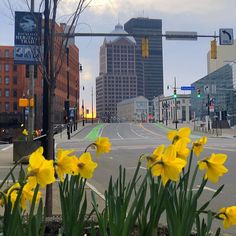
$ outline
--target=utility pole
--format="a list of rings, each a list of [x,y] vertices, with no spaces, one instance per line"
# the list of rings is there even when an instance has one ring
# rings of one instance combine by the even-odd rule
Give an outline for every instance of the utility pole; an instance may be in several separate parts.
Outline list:
[[[177,110],[177,96],[174,97],[175,101],[175,127],[176,131],[178,127],[177,121],[178,123]],[[176,88],[177,90],[176,81],[176,76],[174,79],[174,90],[177,91]]]
[[[92,88],[92,125],[93,123],[93,86]]]
[[[29,79],[28,84],[29,90],[28,99],[29,97],[28,106],[29,113],[28,118],[28,127],[29,141],[33,140],[34,122],[34,65],[29,65]],[[34,0],[31,0],[31,7],[30,12],[34,13]],[[30,100],[31,101],[32,99],[32,104],[31,104]]]

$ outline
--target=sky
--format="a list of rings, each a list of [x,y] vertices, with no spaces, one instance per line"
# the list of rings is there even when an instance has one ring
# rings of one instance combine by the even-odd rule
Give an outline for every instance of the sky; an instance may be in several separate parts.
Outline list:
[[[219,35],[219,28],[233,28],[235,36],[236,34],[236,22],[235,18],[236,0],[135,0],[93,0],[80,16],[75,32],[82,33],[108,33],[112,31],[117,23],[124,25],[129,19],[139,17],[146,17],[152,19],[161,19],[163,34],[167,31],[194,31],[202,35]],[[196,41],[167,40],[163,37],[163,54],[164,92],[166,96],[172,94],[172,89],[167,90],[167,85],[173,86],[175,76],[177,83],[177,87],[186,86],[203,77],[207,74],[207,53],[210,49],[210,42],[211,38],[200,38]],[[99,51],[104,39],[103,37],[77,37],[75,41],[80,50],[80,62],[83,66],[83,70],[81,74],[81,85],[86,89],[79,94],[85,100],[85,107],[91,111],[92,97],[92,87],[94,95],[96,86],[95,84],[96,78],[99,74]],[[11,10],[6,0],[0,0],[0,28],[3,29],[0,34],[0,45],[13,45],[14,41],[14,19],[11,12],[16,10],[20,11],[28,10],[25,0],[8,0],[11,4]],[[58,9],[58,23],[65,21],[75,8],[76,4],[79,0],[61,0]],[[39,0],[35,0],[36,12]]]

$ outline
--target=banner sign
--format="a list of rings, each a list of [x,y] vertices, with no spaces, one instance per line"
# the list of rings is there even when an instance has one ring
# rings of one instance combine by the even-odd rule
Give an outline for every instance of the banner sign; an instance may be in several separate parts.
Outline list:
[[[42,14],[40,13],[28,12],[15,12],[15,36],[14,59],[14,63],[17,64],[26,64],[31,65],[38,64],[40,60],[39,61],[41,54],[41,42],[42,20]]]

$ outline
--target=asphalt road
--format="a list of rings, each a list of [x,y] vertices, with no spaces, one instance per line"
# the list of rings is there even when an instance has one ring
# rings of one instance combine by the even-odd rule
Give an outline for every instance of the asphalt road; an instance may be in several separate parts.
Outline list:
[[[94,174],[94,177],[88,181],[91,186],[102,197],[107,186],[111,175],[115,179],[118,174],[118,167],[121,165],[127,169],[127,178],[131,177],[137,164],[139,156],[144,153],[151,153],[158,145],[163,144],[168,145],[169,143],[166,136],[167,130],[166,128],[162,128],[154,124],[124,123],[113,123],[111,124],[102,124],[96,135],[109,137],[112,144],[111,152],[96,159],[99,165]],[[209,199],[214,193],[220,185],[225,184],[223,191],[221,193],[212,204],[211,208],[216,211],[220,208],[226,206],[236,205],[236,189],[235,185],[236,171],[236,147],[235,142],[236,138],[229,138],[209,137],[204,153],[201,156],[201,158],[208,156],[212,153],[223,153],[227,154],[228,158],[225,165],[229,170],[229,172],[221,178],[218,184],[207,183],[207,185],[202,196],[202,201]],[[88,144],[92,143],[92,140],[88,140],[96,125],[88,126],[68,140],[64,137],[60,136],[56,139],[56,146],[68,149],[74,149],[79,156],[82,153]],[[2,179],[7,170],[4,166],[10,166],[0,162],[0,178]],[[2,144],[1,149],[6,149],[3,151],[6,155],[10,155],[11,147]],[[236,227],[225,231],[231,235],[236,235]],[[200,175],[197,179],[194,187],[197,189],[201,181],[202,175]],[[141,171],[146,172],[146,164],[144,160]],[[194,134],[191,137],[193,141],[201,136]]]

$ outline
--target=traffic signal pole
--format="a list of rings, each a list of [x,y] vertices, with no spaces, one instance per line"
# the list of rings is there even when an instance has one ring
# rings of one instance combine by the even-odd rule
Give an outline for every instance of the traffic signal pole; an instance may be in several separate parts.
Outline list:
[[[177,130],[178,129],[178,125],[177,124],[178,120],[176,119],[178,119],[177,115],[177,94],[175,94],[176,96],[174,96],[175,102],[175,129]],[[176,76],[174,79],[174,89],[176,92]]]

